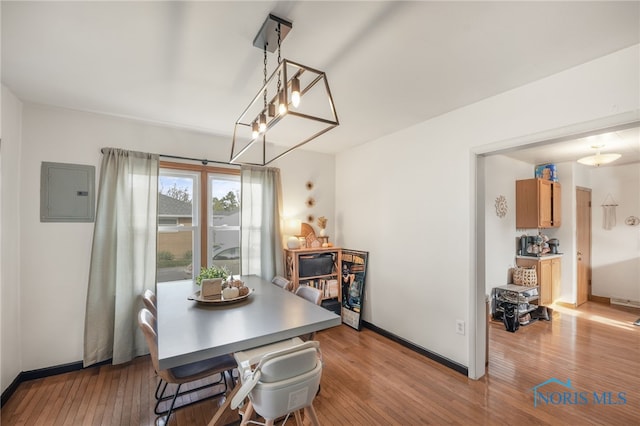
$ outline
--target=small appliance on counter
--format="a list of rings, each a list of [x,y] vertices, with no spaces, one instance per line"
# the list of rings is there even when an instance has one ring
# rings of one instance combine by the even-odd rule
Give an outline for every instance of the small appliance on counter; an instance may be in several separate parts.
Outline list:
[[[559,242],[558,238],[553,238],[549,239],[549,237],[540,233],[535,236],[522,235],[518,241],[518,255],[524,256],[539,257],[554,254],[560,254],[558,250]]]
[[[519,243],[519,255],[526,255],[527,253],[527,249],[529,242],[528,243],[528,238],[526,235],[522,235],[520,238]]]

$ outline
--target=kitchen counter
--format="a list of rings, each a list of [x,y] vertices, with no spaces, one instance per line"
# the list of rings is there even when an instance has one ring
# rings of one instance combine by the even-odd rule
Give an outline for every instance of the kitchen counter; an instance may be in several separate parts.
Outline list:
[[[562,257],[564,253],[559,253],[555,254],[548,254],[536,255],[538,254],[530,255],[516,255],[516,259],[548,259]]]

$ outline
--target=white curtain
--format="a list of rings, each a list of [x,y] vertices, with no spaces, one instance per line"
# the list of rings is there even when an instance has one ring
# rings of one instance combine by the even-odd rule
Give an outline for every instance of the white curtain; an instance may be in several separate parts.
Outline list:
[[[158,155],[135,152],[105,147],[101,167],[99,192],[93,240],[85,317],[84,364],[86,366],[112,358],[113,364],[123,363],[148,352],[143,336],[137,325],[137,314],[142,305],[141,296],[146,288],[155,289],[156,275],[157,196],[158,190]]]
[[[280,169],[272,168],[244,166],[241,169],[241,253],[242,275],[254,274],[270,281],[275,275],[282,275],[284,270],[283,261],[283,250],[280,221],[282,208],[282,203]]]

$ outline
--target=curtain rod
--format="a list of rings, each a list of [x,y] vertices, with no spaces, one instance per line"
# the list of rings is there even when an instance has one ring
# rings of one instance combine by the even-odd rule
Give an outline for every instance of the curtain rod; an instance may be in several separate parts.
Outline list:
[[[241,165],[228,162],[221,161],[215,160],[201,159],[188,157],[176,156],[172,155],[158,154],[160,157],[167,158],[183,160],[190,161],[194,161],[202,163],[203,165],[207,165],[209,163],[213,163],[218,164],[235,166],[239,167]],[[100,153],[104,154],[104,148],[102,148]]]
[[[206,165],[209,163],[221,164],[224,165],[238,166],[240,165],[228,162],[227,162],[215,160],[201,159],[186,157],[169,155],[159,154],[160,157],[191,161],[195,161],[200,162],[204,165]]]

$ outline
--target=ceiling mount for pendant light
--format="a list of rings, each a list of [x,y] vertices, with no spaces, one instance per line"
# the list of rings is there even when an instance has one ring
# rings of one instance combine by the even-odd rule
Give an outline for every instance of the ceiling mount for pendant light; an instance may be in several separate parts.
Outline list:
[[[262,87],[235,123],[230,162],[264,166],[314,139],[339,125],[330,89],[324,72],[280,57],[280,45],[293,26],[290,22],[270,14],[254,39],[253,45],[264,51],[264,79]],[[271,76],[267,79],[267,52],[278,52],[278,63]]]
[[[598,145],[592,145],[591,148],[596,149],[596,154],[594,155],[584,157],[577,160],[581,164],[598,167],[603,164],[607,164],[617,160],[621,157],[621,154],[613,153],[601,154],[600,150],[605,146],[600,144]]]

